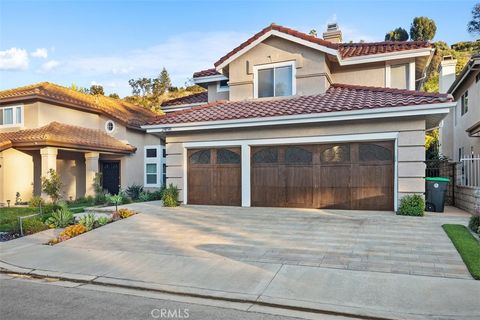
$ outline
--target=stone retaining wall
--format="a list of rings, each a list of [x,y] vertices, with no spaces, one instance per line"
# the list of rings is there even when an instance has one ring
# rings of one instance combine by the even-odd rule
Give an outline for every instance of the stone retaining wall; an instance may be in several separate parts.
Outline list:
[[[461,209],[471,213],[475,213],[475,210],[480,211],[480,187],[474,187],[455,185],[455,206]]]

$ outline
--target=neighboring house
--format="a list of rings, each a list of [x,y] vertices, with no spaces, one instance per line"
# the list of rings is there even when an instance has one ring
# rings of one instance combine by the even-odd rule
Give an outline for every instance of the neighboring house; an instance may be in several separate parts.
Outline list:
[[[439,68],[440,79],[439,84],[440,91],[452,94],[456,102],[454,109],[443,121],[440,126],[440,153],[456,164],[456,179],[454,187],[455,206],[473,213],[476,210],[480,210],[480,55],[475,55],[470,60],[459,75],[455,78],[455,69],[457,61],[445,56]]]
[[[172,183],[180,189],[180,200],[188,204],[213,204],[220,205],[395,210],[401,197],[408,194],[420,194],[424,192],[425,161],[424,131],[436,127],[455,104],[450,95],[418,92],[434,50],[429,42],[341,43],[341,31],[335,26],[331,26],[322,39],[280,26],[273,23],[215,62],[215,68],[194,73],[194,82],[208,89],[208,104],[157,117],[142,127],[166,141],[167,183]]]
[[[440,131],[440,153],[456,163],[464,156],[476,155],[480,155],[480,55],[476,55],[471,58],[458,77],[455,77],[455,69],[457,61],[452,59],[444,59],[441,63],[439,70],[440,78],[439,86],[440,92],[452,94],[457,103],[455,107],[442,123]]]
[[[138,184],[146,187],[156,188],[162,186],[162,177],[163,151],[161,145],[161,139],[147,133],[139,126],[156,115],[150,111],[121,100],[98,95],[94,96],[82,93],[53,84],[45,82],[29,86],[0,91],[0,203],[5,204],[9,199],[13,206],[17,191],[23,200],[27,201],[34,195],[41,195],[41,177],[46,176],[49,169],[55,169],[59,174],[63,183],[62,195],[68,200],[94,194],[93,184],[96,173],[101,172],[103,188],[112,194],[132,184]]]

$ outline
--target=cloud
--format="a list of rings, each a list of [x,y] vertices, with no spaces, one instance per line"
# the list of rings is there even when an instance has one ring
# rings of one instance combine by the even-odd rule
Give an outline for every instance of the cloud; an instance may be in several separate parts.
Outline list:
[[[342,23],[343,22],[338,22],[337,14],[335,13],[328,18],[325,22],[322,31],[318,33],[320,37],[327,28],[328,24],[334,23],[338,23],[339,28],[342,32],[342,42],[358,42],[362,41],[369,42],[375,41],[375,37],[370,35],[366,34],[356,27],[351,25]]]
[[[39,58],[43,58],[46,59],[48,56],[48,50],[45,48],[37,48],[37,49],[29,54],[33,57]]]
[[[37,71],[37,72],[42,73],[46,73],[51,71],[57,68],[61,64],[59,61],[55,60],[49,60],[40,66],[40,67]]]
[[[115,80],[115,82],[127,82],[129,78],[146,77],[153,77],[158,75],[164,66],[167,69],[174,85],[181,86],[196,71],[213,67],[213,63],[227,52],[248,38],[249,34],[236,32],[211,32],[207,33],[191,32],[173,36],[158,44],[150,47],[137,49],[114,55],[72,57],[62,62],[62,72],[98,79],[106,83],[103,79]]]
[[[24,49],[16,48],[15,47],[0,52],[0,70],[26,70],[29,65],[29,60],[27,51]]]

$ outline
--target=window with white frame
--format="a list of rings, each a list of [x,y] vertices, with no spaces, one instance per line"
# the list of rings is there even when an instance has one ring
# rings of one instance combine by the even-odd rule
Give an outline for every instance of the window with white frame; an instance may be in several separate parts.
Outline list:
[[[222,80],[218,82],[217,83],[217,92],[224,92],[229,91],[229,89],[228,80]]]
[[[24,119],[23,110],[23,106],[19,105],[21,106],[12,106],[0,107],[0,127],[23,126]]]
[[[254,98],[288,96],[295,95],[296,91],[295,74],[295,63],[291,60],[290,62],[286,62],[263,65],[258,66],[254,66]]]
[[[157,145],[153,146],[145,146],[144,151],[144,187],[160,187],[163,182],[163,169],[162,162],[163,156],[162,147]]]
[[[462,116],[468,112],[468,90],[462,95],[461,100],[461,116]]]

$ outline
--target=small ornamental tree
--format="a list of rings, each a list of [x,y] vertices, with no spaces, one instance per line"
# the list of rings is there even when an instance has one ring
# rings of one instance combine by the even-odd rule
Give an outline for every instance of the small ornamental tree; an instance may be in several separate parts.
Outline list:
[[[385,41],[407,41],[409,37],[408,32],[404,29],[400,27],[388,32],[385,36]]]
[[[63,185],[60,177],[55,170],[51,169],[47,172],[47,176],[42,177],[42,191],[48,195],[51,199],[54,204],[56,204],[57,203],[61,196],[61,189]]]
[[[433,39],[436,33],[436,26],[435,22],[427,17],[415,17],[411,25],[410,32],[410,38],[415,41],[429,41]]]

